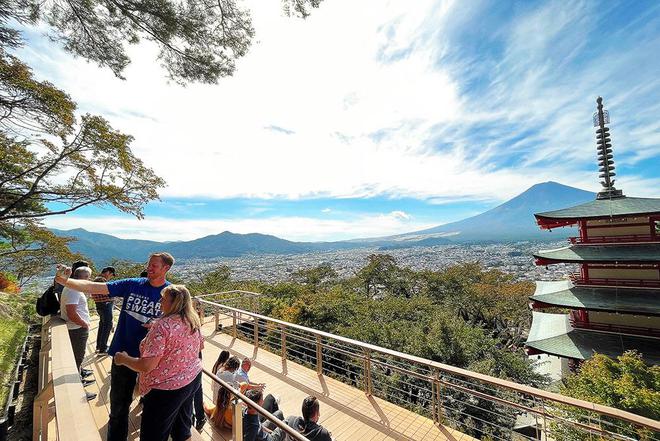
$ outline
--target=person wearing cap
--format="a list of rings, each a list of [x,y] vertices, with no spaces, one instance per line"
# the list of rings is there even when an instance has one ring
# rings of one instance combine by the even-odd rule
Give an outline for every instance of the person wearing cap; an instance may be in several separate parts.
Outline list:
[[[96,352],[100,354],[107,354],[108,345],[108,341],[113,325],[113,301],[108,297],[106,298],[99,298],[95,299],[95,304],[99,319],[96,342]],[[111,266],[102,268],[100,277],[104,279],[102,280],[98,279],[94,281],[109,282],[116,274],[115,268]]]

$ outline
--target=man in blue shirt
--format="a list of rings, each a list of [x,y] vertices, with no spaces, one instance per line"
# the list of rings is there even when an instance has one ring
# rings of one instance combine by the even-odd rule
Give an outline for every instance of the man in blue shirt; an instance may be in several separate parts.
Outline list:
[[[133,357],[139,357],[139,344],[147,333],[150,321],[160,315],[161,290],[171,283],[166,280],[167,273],[174,263],[174,259],[168,252],[153,253],[149,258],[146,278],[138,278],[124,279],[106,283],[69,279],[70,268],[59,268],[56,281],[65,286],[91,295],[95,301],[102,301],[112,297],[123,297],[122,306],[115,332],[108,353],[112,357],[118,352],[124,351]],[[128,420],[133,391],[138,374],[125,366],[118,366],[113,362],[111,370],[110,413],[107,441],[126,441],[128,434]]]

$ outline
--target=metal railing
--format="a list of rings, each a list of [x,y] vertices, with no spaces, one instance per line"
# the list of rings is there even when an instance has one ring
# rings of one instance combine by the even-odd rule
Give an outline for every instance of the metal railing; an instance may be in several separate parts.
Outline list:
[[[233,421],[232,426],[232,440],[243,440],[242,423],[243,415],[241,401],[247,406],[253,408],[261,415],[283,431],[291,438],[297,441],[309,441],[308,439],[279,419],[275,416],[240,392],[208,370],[204,368],[203,373],[224,388],[228,390],[234,397],[232,404]]]
[[[376,396],[431,418],[436,424],[449,426],[471,436],[493,440],[524,439],[597,439],[628,440],[633,439],[660,440],[660,422],[617,409],[588,402],[444,364],[333,334],[313,329],[199,298],[206,311],[213,311],[216,324],[225,323],[221,331],[251,343],[255,346],[280,354],[283,362],[289,360],[316,370],[318,374],[334,378],[352,386],[363,389],[366,394]],[[531,433],[514,432],[514,427],[519,426],[521,421],[528,421]]]

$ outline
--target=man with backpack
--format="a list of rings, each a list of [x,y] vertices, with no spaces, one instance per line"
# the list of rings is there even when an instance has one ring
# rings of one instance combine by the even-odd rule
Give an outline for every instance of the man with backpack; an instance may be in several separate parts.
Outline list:
[[[54,279],[53,284],[37,299],[36,306],[37,314],[44,317],[50,315],[55,315],[60,313],[60,297],[63,290],[64,286],[60,284]],[[77,269],[81,267],[87,267],[89,266],[88,262],[80,260],[73,263],[71,268],[72,274]]]

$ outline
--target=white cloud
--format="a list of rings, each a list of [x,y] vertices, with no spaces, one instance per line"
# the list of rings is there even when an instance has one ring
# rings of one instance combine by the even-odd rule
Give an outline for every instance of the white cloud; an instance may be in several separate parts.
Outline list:
[[[397,210],[389,213],[389,215],[395,218],[397,218],[404,221],[408,221],[412,219],[412,216],[403,211]]]
[[[405,217],[405,213],[396,211],[388,214],[364,215],[354,217],[350,220],[323,219],[304,217],[275,217],[255,219],[177,219],[158,217],[149,217],[143,220],[126,217],[112,216],[86,217],[69,215],[46,218],[45,223],[48,227],[60,229],[83,228],[90,231],[100,231],[120,238],[165,241],[189,240],[226,231],[243,234],[258,232],[264,234],[271,234],[281,238],[296,241],[328,241],[352,239],[359,237],[394,235],[420,229],[431,228],[432,224],[417,222]]]
[[[163,70],[155,62],[156,51],[147,43],[131,49],[132,63],[123,82],[113,78],[110,72],[63,53],[54,44],[35,39],[42,47],[29,46],[20,52],[41,76],[56,82],[79,102],[81,111],[98,112],[109,118],[116,127],[135,136],[134,152],[168,181],[165,197],[261,197],[265,198],[358,197],[386,194],[418,198],[433,198],[436,204],[451,199],[503,200],[538,182],[556,180],[596,191],[596,173],[585,172],[584,164],[595,164],[592,134],[589,124],[593,98],[602,87],[613,96],[612,103],[626,102],[659,85],[645,82],[646,88],[634,91],[604,84],[604,78],[634,64],[653,47],[654,39],[634,51],[587,62],[573,75],[567,76],[564,63],[570,63],[588,39],[593,8],[584,2],[567,9],[562,2],[549,2],[498,31],[504,46],[501,58],[483,80],[489,82],[484,95],[470,96],[464,81],[481,60],[448,58],[456,29],[451,28],[453,20],[479,12],[476,3],[420,0],[412,8],[410,1],[325,1],[305,22],[282,17],[279,2],[250,1],[258,37],[246,58],[239,61],[236,75],[213,86],[192,84],[185,88],[165,82]],[[615,144],[632,164],[658,154],[658,138],[653,126],[626,126],[626,133],[613,132],[623,142]],[[658,179],[623,174],[621,182],[628,194],[649,195]],[[487,140],[476,139],[474,133],[482,122],[497,126]],[[513,131],[531,134],[508,143]],[[501,158],[513,158],[510,165],[497,166]]]

